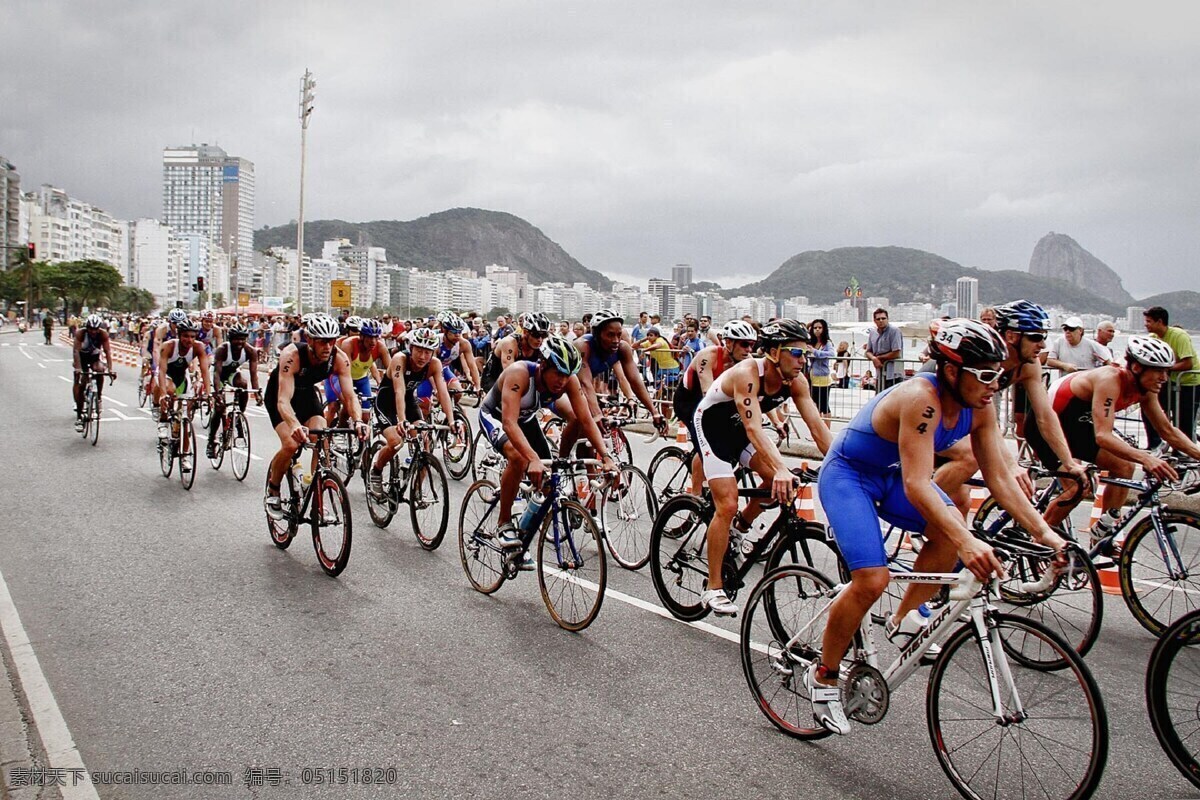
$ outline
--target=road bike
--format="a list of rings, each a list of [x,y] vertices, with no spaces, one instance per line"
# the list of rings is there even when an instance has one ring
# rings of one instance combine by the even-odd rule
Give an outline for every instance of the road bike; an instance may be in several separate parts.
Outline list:
[[[435,403],[430,415],[430,421],[439,426],[438,441],[442,455],[442,460],[451,478],[457,481],[463,480],[472,470],[476,442],[468,415],[456,402],[453,409],[454,422],[460,427],[458,431],[447,421],[440,405]],[[464,394],[461,390],[456,394]]]
[[[86,379],[81,417],[82,424],[81,435],[85,440],[90,439],[93,447],[97,444],[99,434],[101,418],[101,409],[102,383],[104,378],[108,376],[110,387],[116,376],[114,372],[89,372]]]
[[[229,453],[233,474],[238,481],[244,481],[247,475],[251,456],[251,432],[247,417],[240,407],[240,398],[245,396],[249,390],[230,386],[222,388],[224,410],[220,420],[217,433],[208,457],[213,470],[219,470],[223,463],[226,453]],[[261,391],[251,390],[256,397],[261,398]]]
[[[488,479],[477,480],[467,491],[460,510],[458,531],[460,560],[470,584],[479,592],[490,595],[518,574],[523,554],[536,539],[535,561],[541,595],[550,615],[559,626],[570,631],[581,631],[595,620],[603,601],[607,577],[606,559],[600,532],[587,510],[577,501],[565,496],[563,489],[568,473],[581,465],[585,468],[603,466],[597,459],[552,459],[544,481],[546,493],[529,523],[520,534],[523,546],[505,549],[500,546],[496,533],[503,521],[499,519],[499,487]],[[520,492],[527,502],[538,502],[531,486],[525,484]]]
[[[650,536],[650,565],[652,582],[663,606],[676,618],[686,621],[696,621],[708,615],[709,609],[699,601],[707,587],[709,574],[707,532],[715,510],[711,495],[700,496],[683,494],[670,498],[658,510]],[[756,540],[749,540],[731,526],[729,543],[722,566],[723,587],[730,599],[734,600],[753,569],[761,563],[767,571],[783,564],[803,564],[835,577],[842,575],[845,569],[836,548],[822,524],[799,517],[795,501],[781,504],[778,516]],[[739,488],[739,498],[770,500],[771,488]],[[811,471],[793,470],[795,486],[814,481],[817,474]]]
[[[874,630],[879,624],[869,613],[862,622],[839,669],[842,702],[848,719],[872,726],[886,718],[893,692],[918,669],[924,657],[941,647],[929,673],[925,705],[930,742],[945,774],[963,797],[1089,798],[1102,778],[1109,747],[1107,714],[1098,686],[1081,657],[1050,630],[1031,619],[1002,613],[988,602],[988,586],[965,570],[958,573],[891,572],[891,580],[905,586],[915,583],[938,584],[949,590],[946,602],[934,612],[923,631],[905,643],[888,667],[879,659]],[[800,739],[822,739],[831,733],[813,719],[807,672],[819,660],[830,607],[847,587],[806,566],[792,565],[771,570],[753,590],[740,626],[740,648],[743,673],[756,705],[778,730]]]
[[[402,503],[408,505],[413,532],[422,548],[434,551],[443,540],[448,523],[450,504],[448,485],[444,467],[438,458],[429,451],[430,434],[441,434],[447,426],[420,422],[411,425],[414,435],[408,439],[406,453],[402,456],[399,449],[382,469],[382,491],[377,494],[371,488],[369,475],[377,455],[387,444],[381,439],[374,440],[366,452],[362,473],[365,487],[368,511],[374,524],[381,528],[387,528]]]
[[[1145,694],[1151,725],[1161,746],[1177,769],[1196,787],[1200,789],[1200,735],[1200,624],[1200,610],[1186,613],[1165,630],[1154,647],[1148,663],[1145,681]]]
[[[193,416],[197,399],[192,395],[189,381],[184,392],[173,397],[166,418],[169,434],[166,440],[160,437],[157,441],[157,449],[162,473],[164,477],[170,478],[176,460],[178,460],[178,473],[181,484],[186,491],[194,485],[197,447]]]
[[[562,484],[565,493],[585,507],[597,522],[608,552],[619,565],[628,570],[639,570],[647,564],[650,556],[649,537],[658,506],[648,479],[638,467],[627,464],[619,464],[616,472],[601,472],[581,466],[572,467]]]
[[[273,543],[281,549],[288,549],[301,523],[306,521],[310,525],[314,547],[321,568],[330,576],[337,576],[346,568],[350,557],[352,541],[352,519],[349,498],[344,483],[332,466],[329,443],[332,437],[357,434],[354,428],[309,429],[310,442],[297,450],[280,483],[281,516],[277,519],[267,512],[268,529]],[[315,444],[317,459],[316,467],[311,476],[301,474],[300,457],[309,444]],[[266,493],[270,493],[268,470]]]

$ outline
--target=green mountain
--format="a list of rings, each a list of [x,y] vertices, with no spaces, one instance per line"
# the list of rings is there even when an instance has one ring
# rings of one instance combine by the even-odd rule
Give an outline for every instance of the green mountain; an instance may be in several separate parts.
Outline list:
[[[526,272],[530,283],[573,282],[582,281],[599,290],[611,290],[612,281],[598,272],[586,268],[530,223],[508,213],[459,207],[410,221],[379,221],[355,223],[338,220],[317,220],[305,223],[304,252],[312,257],[320,257],[323,241],[344,237],[353,243],[386,248],[388,260],[401,266],[436,271],[467,268],[482,274],[486,265],[497,264]],[[273,228],[265,227],[255,232],[254,247],[259,250],[275,246],[296,247],[296,227],[294,223]]]
[[[1024,297],[1042,304],[1116,316],[1125,314],[1125,307],[1077,287],[1064,280],[1039,277],[1017,270],[988,270],[966,267],[929,252],[902,247],[850,247],[824,251],[806,251],[790,258],[763,280],[727,291],[727,295],[763,295],[783,298],[805,294],[813,304],[833,303],[842,299],[851,277],[857,278],[865,295],[887,297],[891,303],[924,302],[939,304],[952,297],[955,283],[959,277],[973,277],[979,279],[979,292],[982,303],[997,303]]]
[[[1168,310],[1170,324],[1180,326],[1192,331],[1200,330],[1200,292],[1185,290],[1181,290],[1155,295],[1144,299],[1138,302],[1143,308],[1153,306],[1160,306]]]

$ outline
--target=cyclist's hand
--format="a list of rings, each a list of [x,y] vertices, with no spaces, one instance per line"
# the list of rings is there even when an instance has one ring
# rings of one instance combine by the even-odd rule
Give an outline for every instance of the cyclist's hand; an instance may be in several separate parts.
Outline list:
[[[1083,498],[1091,498],[1094,494],[1094,488],[1091,476],[1087,468],[1083,463],[1075,462],[1069,466],[1064,465],[1063,469],[1069,474],[1073,475],[1079,480]]]
[[[975,577],[982,581],[988,580],[992,574],[1004,574],[1003,567],[991,546],[973,537],[968,537],[958,551],[958,555],[964,566],[972,572]]]
[[[1167,461],[1149,454],[1143,464],[1144,471],[1161,481],[1177,481],[1179,478],[1177,472]]]
[[[289,433],[289,437],[298,444],[305,444],[308,440],[309,436],[309,432],[308,428],[298,423]]]
[[[369,433],[369,429],[366,423],[360,421],[355,421],[354,426],[359,440],[362,441],[367,439]]]
[[[661,414],[654,414],[652,417],[652,423],[661,436],[666,436],[668,432],[668,427],[666,418]]]
[[[547,464],[540,458],[536,458],[530,462],[527,468],[527,475],[535,488],[540,488],[547,470]]]
[[[790,501],[793,491],[794,477],[788,469],[782,468],[773,475],[771,487],[771,495],[772,499],[781,503],[786,503]]]
[[[602,459],[602,469],[606,472],[615,474],[619,472],[618,468],[614,460],[610,454],[605,454]]]
[[[255,393],[255,398],[257,406],[262,407],[264,403],[261,393]]]

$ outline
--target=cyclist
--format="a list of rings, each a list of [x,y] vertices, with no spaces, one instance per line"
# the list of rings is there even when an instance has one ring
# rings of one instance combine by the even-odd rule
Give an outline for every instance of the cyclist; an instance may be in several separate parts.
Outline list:
[[[326,426],[316,388],[327,377],[334,374],[340,382],[341,394],[360,439],[365,439],[368,430],[361,420],[362,412],[350,376],[349,358],[336,348],[335,342],[341,336],[338,322],[324,313],[309,316],[306,326],[306,341],[287,346],[281,353],[279,363],[269,376],[265,394],[265,403],[270,420],[280,440],[280,448],[270,463],[265,504],[268,515],[277,519],[284,515],[279,494],[281,481],[295,453],[308,439],[310,428],[321,429]]]
[[[840,661],[866,612],[887,588],[889,571],[877,517],[909,531],[922,532],[927,539],[914,564],[915,571],[947,572],[958,559],[981,580],[1003,569],[990,546],[971,535],[963,518],[943,491],[931,479],[935,455],[967,436],[992,496],[1039,542],[1059,552],[1066,544],[1035,510],[1009,470],[993,403],[1008,350],[1000,334],[982,322],[962,318],[943,321],[931,343],[931,356],[938,361],[936,373],[921,373],[874,396],[838,435],[820,471],[818,488],[831,530],[852,576],[849,589],[841,594],[830,609],[819,663],[814,661],[805,676],[816,721],[831,732],[844,735],[850,731],[837,686]],[[933,596],[939,586],[914,584],[906,592],[894,616],[884,623],[889,638],[919,634],[918,605]]]
[[[713,382],[729,368],[751,356],[757,342],[758,332],[752,325],[740,320],[732,320],[722,328],[722,344],[706,347],[695,355],[676,390],[674,401],[675,416],[689,431],[693,444],[697,441],[694,420],[695,410]],[[691,466],[691,493],[701,495],[703,474],[700,459],[693,459]]]
[[[579,380],[592,420],[601,420],[601,412],[595,388],[595,379],[607,380],[612,375],[625,380],[631,391],[650,413],[653,424],[661,436],[667,433],[667,421],[655,406],[641,376],[633,349],[624,336],[623,318],[612,310],[605,309],[593,314],[591,331],[576,339],[573,344],[580,351],[582,358]],[[579,435],[579,426],[569,422],[560,441],[560,452],[569,453]]]
[[[502,371],[516,360],[536,362],[541,358],[540,347],[550,332],[551,323],[545,314],[538,312],[527,312],[520,315],[516,331],[494,343],[492,351],[483,368],[480,387],[484,391],[490,391]]]
[[[1136,464],[1159,480],[1178,480],[1178,475],[1169,463],[1151,452],[1142,450],[1130,444],[1114,431],[1115,414],[1135,404],[1140,404],[1142,418],[1172,447],[1194,458],[1200,458],[1200,448],[1171,423],[1160,403],[1159,392],[1176,362],[1175,353],[1166,342],[1148,337],[1131,336],[1128,343],[1123,367],[1108,366],[1068,373],[1051,384],[1047,394],[1072,455],[1076,458],[1088,461],[1118,477],[1131,478]],[[1128,495],[1128,488],[1108,484],[1103,495],[1104,514],[1092,530],[1093,539],[1098,540],[1108,535]],[[1040,460],[1050,469],[1056,469],[1060,459],[1043,430],[1040,419],[1033,417],[1026,420],[1026,439]],[[1074,496],[1070,501],[1052,505],[1047,513],[1053,524],[1059,523],[1081,498]]]
[[[444,367],[450,370],[455,380],[446,379],[457,388],[456,380],[459,375],[465,377],[477,388],[480,384],[479,373],[470,339],[466,336],[467,326],[464,320],[452,311],[444,311],[438,314],[437,320],[442,333],[442,340],[437,354]]]
[[[538,363],[523,361],[509,365],[479,406],[479,422],[492,448],[508,460],[500,482],[499,519],[503,521],[497,532],[501,547],[509,549],[521,547],[520,533],[512,520],[512,507],[522,478],[527,475],[535,488],[540,487],[547,468],[545,461],[552,457],[550,447],[538,423],[537,414],[540,408],[569,406],[571,410],[569,427],[578,425],[603,462],[605,470],[615,471],[616,467],[606,448],[599,429],[592,416],[578,375],[583,364],[583,356],[567,339],[551,335],[541,345],[542,360]],[[535,563],[527,551],[521,563],[521,569],[532,569]]]
[[[85,384],[90,379],[95,379],[98,395],[102,392],[104,371],[97,369],[102,354],[106,365],[112,365],[111,343],[106,324],[98,314],[91,314],[86,319],[84,327],[76,330],[73,345],[73,360],[74,374],[73,391],[76,415],[75,427],[77,431],[82,431],[83,422],[82,411]]]
[[[148,332],[146,346],[147,350],[146,359],[149,365],[148,372],[154,406],[157,410],[162,398],[159,392],[159,382],[158,378],[159,366],[159,354],[164,343],[178,337],[178,326],[189,321],[187,313],[181,309],[177,308],[171,310],[164,321],[157,325],[151,327]]]
[[[372,378],[381,383],[381,374],[376,362],[382,360],[385,374],[389,363],[389,355],[381,340],[383,327],[377,322],[353,316],[346,320],[346,330],[355,332],[338,339],[337,346],[350,360],[350,374],[362,408],[362,422],[368,422],[373,403]],[[325,380],[326,416],[327,424],[333,425],[340,409],[340,386],[332,375]]]
[[[211,458],[215,455],[218,442],[218,433],[225,410],[224,386],[228,383],[237,389],[236,400],[243,413],[248,405],[247,382],[240,369],[244,365],[249,366],[250,388],[257,392],[259,388],[258,364],[259,350],[248,344],[249,329],[240,323],[235,323],[226,330],[227,339],[215,349],[212,378],[213,391],[213,412],[210,416],[208,440],[206,455]],[[260,407],[264,401],[259,395],[256,401]]]
[[[200,328],[196,336],[196,340],[205,346],[206,352],[211,357],[215,350],[223,341],[223,329],[216,325],[216,314],[211,310],[200,311]]]
[[[714,504],[714,514],[707,533],[709,574],[706,590],[701,594],[701,603],[717,615],[735,615],[739,609],[724,592],[722,570],[732,522],[744,533],[760,510],[758,501],[752,501],[745,512],[738,514],[738,487],[733,466],[739,463],[752,469],[771,484],[773,497],[783,503],[791,500],[794,476],[787,468],[780,453],[763,428],[763,416],[792,399],[822,453],[827,451],[833,438],[811,396],[809,385],[802,373],[805,363],[805,346],[812,340],[806,326],[786,317],[767,324],[758,335],[765,356],[743,360],[714,379],[694,412],[693,423],[704,476],[708,481]]]
[[[411,433],[410,425],[423,419],[416,397],[417,388],[429,382],[448,421],[454,419],[452,402],[446,383],[441,362],[435,355],[442,337],[432,329],[423,327],[409,333],[407,350],[400,350],[391,357],[385,380],[381,383],[376,401],[376,412],[382,425],[385,444],[372,464],[368,475],[370,490],[377,495],[382,494],[382,470]],[[463,435],[456,420],[456,435]]]
[[[202,381],[202,389],[197,398],[208,397],[210,390],[209,357],[204,346],[196,338],[200,326],[189,319],[176,325],[176,338],[165,341],[159,349],[157,362],[158,366],[156,384],[160,410],[158,429],[159,439],[167,439],[171,433],[167,425],[167,418],[175,396],[184,394],[187,390],[190,370],[194,362],[198,362]]]

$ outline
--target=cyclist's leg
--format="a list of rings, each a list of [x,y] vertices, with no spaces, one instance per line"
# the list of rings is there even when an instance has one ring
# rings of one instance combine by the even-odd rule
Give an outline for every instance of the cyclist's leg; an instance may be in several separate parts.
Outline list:
[[[89,373],[89,369],[87,364],[81,360],[80,368],[74,371],[74,378],[72,390],[75,404],[75,410],[77,419],[81,417],[85,383],[88,378]]]
[[[372,391],[370,375],[367,375],[354,381],[354,387],[357,393],[360,395],[362,412],[361,417],[362,422],[369,424],[374,396]]]
[[[1064,420],[1060,417],[1064,436],[1071,454],[1078,459],[1096,463],[1100,451],[1095,442],[1094,427],[1090,422],[1071,419]],[[1026,442],[1042,464],[1050,470],[1057,470],[1062,463],[1041,432],[1036,416],[1030,413],[1025,422]],[[1064,491],[1049,504],[1044,515],[1046,522],[1052,526],[1059,526],[1080,501],[1083,495],[1081,488],[1071,481],[1064,481]],[[1124,493],[1119,499],[1124,502]],[[1128,475],[1132,475],[1131,464]],[[1105,499],[1107,505],[1107,489]]]
[[[1100,469],[1109,472],[1110,476],[1129,479],[1133,477],[1134,471],[1134,464],[1105,450],[1098,450],[1094,462]],[[1128,497],[1129,489],[1109,484],[1105,486],[1102,501],[1102,506],[1104,511],[1115,517],[1123,507]]]
[[[213,407],[208,424],[209,450],[215,445],[225,412],[225,396],[223,391],[224,385],[221,380],[219,370],[213,370],[212,397]]]
[[[322,388],[326,404],[324,414],[324,418],[328,425],[333,426],[339,415],[341,410],[340,395],[340,385],[336,376],[328,377],[323,383]]]

